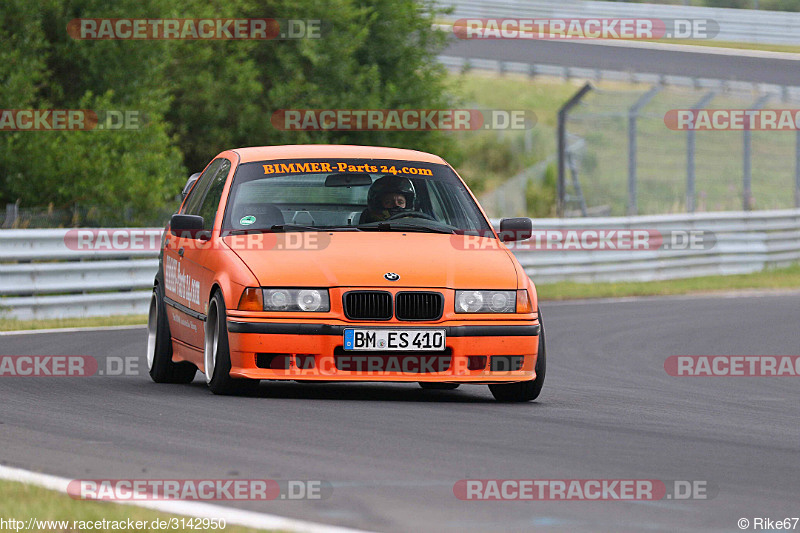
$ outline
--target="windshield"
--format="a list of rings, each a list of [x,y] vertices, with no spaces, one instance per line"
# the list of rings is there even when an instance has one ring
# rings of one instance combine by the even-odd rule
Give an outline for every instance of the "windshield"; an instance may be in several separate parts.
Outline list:
[[[326,230],[359,231],[421,231],[451,233],[490,233],[490,227],[462,182],[448,166],[414,161],[359,159],[305,159],[301,160],[273,160],[241,164],[236,171],[222,227],[225,232]]]

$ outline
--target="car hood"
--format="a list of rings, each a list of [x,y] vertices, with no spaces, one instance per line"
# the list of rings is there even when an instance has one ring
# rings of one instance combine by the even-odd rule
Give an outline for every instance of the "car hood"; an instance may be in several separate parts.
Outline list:
[[[227,236],[223,240],[248,266],[262,286],[329,287],[427,287],[473,289],[517,289],[517,278],[515,264],[509,251],[494,238],[413,232],[302,232]],[[396,281],[389,281],[383,276],[393,272],[401,277]]]

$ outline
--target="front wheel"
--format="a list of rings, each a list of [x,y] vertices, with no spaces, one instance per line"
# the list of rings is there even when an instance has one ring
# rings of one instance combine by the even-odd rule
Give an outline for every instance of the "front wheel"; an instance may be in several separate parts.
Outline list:
[[[502,402],[525,402],[535,400],[540,394],[545,380],[546,366],[545,332],[541,317],[541,313],[539,313],[540,329],[537,362],[535,368],[536,378],[533,380],[522,382],[506,384],[495,384],[489,385],[490,390],[495,399]]]
[[[197,368],[192,364],[187,362],[173,363],[172,358],[172,340],[161,287],[157,285],[152,292],[148,317],[148,331],[147,352],[146,356],[149,375],[154,382],[161,383],[190,383],[194,378]]]
[[[208,314],[205,329],[204,358],[204,367],[206,379],[210,390],[215,394],[222,395],[248,394],[256,391],[260,380],[231,378],[230,374],[231,364],[226,317],[225,304],[221,295],[218,291],[210,301]]]

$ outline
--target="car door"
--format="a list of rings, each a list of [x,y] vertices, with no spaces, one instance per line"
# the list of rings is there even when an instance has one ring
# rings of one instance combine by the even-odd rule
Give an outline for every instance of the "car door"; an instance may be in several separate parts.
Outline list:
[[[171,333],[174,339],[201,350],[204,343],[204,324],[208,303],[208,295],[213,275],[204,265],[203,253],[208,253],[210,246],[206,239],[170,235],[165,243],[164,258],[165,301],[171,308],[169,313]],[[231,162],[224,158],[218,158],[210,164],[200,177],[188,196],[181,214],[199,215],[204,217],[204,230],[210,235],[224,184],[231,167]]]

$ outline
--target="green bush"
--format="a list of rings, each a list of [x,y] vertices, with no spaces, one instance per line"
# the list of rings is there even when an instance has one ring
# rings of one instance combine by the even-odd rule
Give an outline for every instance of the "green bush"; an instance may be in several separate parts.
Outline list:
[[[555,163],[551,163],[547,167],[542,181],[533,180],[529,181],[526,191],[526,198],[529,216],[535,218],[556,217],[557,175],[557,167]]]

